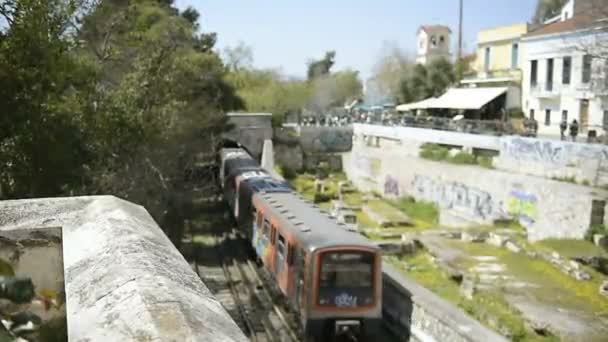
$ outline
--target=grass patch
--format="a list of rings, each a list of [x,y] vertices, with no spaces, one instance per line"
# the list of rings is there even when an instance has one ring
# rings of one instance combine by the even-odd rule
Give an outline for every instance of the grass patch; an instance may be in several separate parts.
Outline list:
[[[417,226],[430,227],[434,225],[438,222],[439,212],[436,206],[432,203],[428,202],[416,201],[412,198],[404,198],[406,199],[401,199],[389,201],[392,205],[399,209],[403,211],[413,220]]]
[[[562,240],[554,239],[549,240],[544,240],[532,245],[542,251],[557,251],[561,256],[566,258],[586,256],[603,256],[608,257],[608,252],[586,240],[582,240],[566,239]]]
[[[390,204],[383,200],[374,200],[368,202],[368,206],[372,211],[386,219],[390,221],[398,221],[403,220],[405,215],[398,209]]]
[[[513,276],[522,281],[537,285],[541,287],[527,289],[527,294],[541,302],[555,306],[567,307],[596,314],[608,314],[608,302],[597,292],[603,276],[590,268],[583,268],[593,276],[591,281],[579,281],[563,273],[553,265],[540,258],[532,258],[523,253],[512,253],[504,248],[500,248],[485,244],[469,244],[459,241],[450,241],[450,246],[462,250],[468,257],[457,261],[460,267],[468,269],[479,263],[470,257],[477,256],[493,256],[497,258],[496,262],[506,266],[505,273]],[[549,246],[561,248],[554,242],[549,242]],[[532,250],[535,245],[538,249],[538,244],[533,244]]]
[[[476,293],[472,300],[468,300],[460,294],[459,287],[453,280],[434,263],[430,255],[424,252],[419,252],[412,256],[406,256],[399,258],[387,258],[387,261],[393,264],[420,284],[444,299],[459,307],[471,316],[493,330],[505,333],[514,341],[557,341],[556,337],[543,337],[527,330],[525,322],[519,312],[510,306],[502,293],[497,291],[481,292]]]
[[[419,157],[430,160],[447,162],[452,164],[461,165],[478,165],[487,168],[493,169],[492,157],[485,155],[477,155],[461,151],[452,156],[450,154],[450,149],[446,147],[436,144],[428,143],[421,145],[419,153]]]

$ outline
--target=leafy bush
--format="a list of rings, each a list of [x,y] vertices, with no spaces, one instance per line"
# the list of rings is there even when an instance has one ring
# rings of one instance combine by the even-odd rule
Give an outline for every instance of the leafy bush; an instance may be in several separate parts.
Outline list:
[[[604,234],[608,235],[608,227],[605,226],[607,225],[593,225],[591,226],[590,226],[586,233],[585,238],[586,240],[593,241],[593,235],[598,234]]]
[[[315,193],[314,197],[313,202],[317,204],[320,203],[329,202],[332,198],[330,195],[322,193]]]
[[[476,164],[477,162],[476,158],[474,155],[464,152],[459,152],[459,153],[453,156],[454,157],[449,157],[449,162],[454,164],[471,165]]]
[[[421,146],[420,149],[419,156],[422,158],[431,160],[436,161],[443,161],[448,159],[449,153],[449,149],[445,147],[436,144],[426,143]]]
[[[480,158],[478,155],[477,160],[477,164],[481,166],[487,168],[492,169],[494,168],[493,164],[493,160],[492,157],[485,157],[481,156]]]

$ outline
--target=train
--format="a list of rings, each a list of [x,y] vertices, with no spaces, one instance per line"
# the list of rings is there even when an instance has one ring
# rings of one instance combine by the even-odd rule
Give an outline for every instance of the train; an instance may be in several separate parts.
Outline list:
[[[316,205],[300,196],[284,181],[273,176],[259,165],[246,150],[236,147],[222,147],[219,153],[219,178],[223,192],[240,232],[246,237],[259,261],[283,296],[291,310],[299,319],[305,341],[327,341],[342,335],[361,340],[372,340],[380,328],[382,310],[382,263],[381,252],[377,245],[338,222]]]

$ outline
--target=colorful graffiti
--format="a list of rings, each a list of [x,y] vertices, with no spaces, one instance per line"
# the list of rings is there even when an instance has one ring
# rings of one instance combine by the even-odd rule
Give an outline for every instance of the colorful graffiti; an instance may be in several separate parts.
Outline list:
[[[393,177],[389,175],[387,175],[385,179],[384,188],[384,195],[389,196],[393,196],[398,197],[400,193],[399,188],[399,183],[398,179]]]
[[[544,140],[516,137],[505,137],[501,139],[501,149],[500,153],[501,157],[506,157],[522,161],[530,161],[563,166],[575,163],[579,160],[591,160],[608,159],[608,148],[601,145],[594,145],[566,142],[555,140]]]
[[[474,218],[489,219],[497,217],[501,215],[501,211],[499,207],[495,205],[492,196],[488,192],[459,183],[453,182],[449,182],[445,183],[439,180],[435,180],[427,176],[416,175],[412,183],[413,192],[416,199],[435,203],[442,209],[454,209],[467,214]]]
[[[507,203],[507,213],[519,219],[520,224],[526,227],[530,227],[535,223],[538,213],[537,204],[538,200],[536,196],[519,190],[512,190]]]

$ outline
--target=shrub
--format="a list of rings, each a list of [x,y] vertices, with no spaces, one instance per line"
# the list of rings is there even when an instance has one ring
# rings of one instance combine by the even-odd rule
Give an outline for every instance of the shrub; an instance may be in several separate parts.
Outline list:
[[[586,233],[585,238],[586,240],[593,241],[593,235],[598,234],[608,234],[608,228],[604,225],[593,225],[591,226],[590,226]]]
[[[420,148],[419,156],[422,158],[437,161],[442,161],[447,159],[449,155],[449,149],[445,147],[436,144],[426,143],[428,144],[423,144]]]
[[[328,202],[331,200],[331,196],[327,194],[321,193],[315,193],[314,197],[313,202],[317,204],[319,203]]]
[[[455,155],[454,156],[449,158],[449,162],[456,164],[461,164],[472,165],[477,163],[476,158],[474,155],[464,152],[460,152]]]
[[[481,157],[477,157],[477,163],[481,166],[487,168],[493,169],[494,168],[493,164],[493,160],[492,157],[488,157],[480,156]]]

